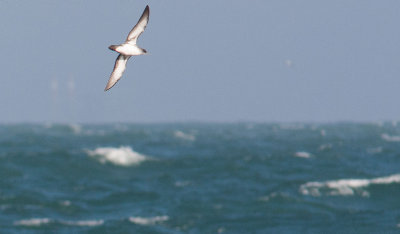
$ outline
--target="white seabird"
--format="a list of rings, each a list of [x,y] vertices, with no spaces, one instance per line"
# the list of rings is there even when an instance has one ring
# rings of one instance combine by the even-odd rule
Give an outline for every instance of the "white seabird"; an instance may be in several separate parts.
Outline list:
[[[147,53],[147,51],[141,48],[136,45],[138,37],[142,34],[146,27],[149,19],[149,6],[147,5],[144,11],[137,24],[133,28],[128,35],[127,39],[123,44],[119,45],[113,45],[109,46],[109,49],[120,53],[115,62],[113,71],[105,88],[105,92],[106,91],[113,87],[122,76],[126,68],[126,64],[130,57],[133,56],[142,55]]]

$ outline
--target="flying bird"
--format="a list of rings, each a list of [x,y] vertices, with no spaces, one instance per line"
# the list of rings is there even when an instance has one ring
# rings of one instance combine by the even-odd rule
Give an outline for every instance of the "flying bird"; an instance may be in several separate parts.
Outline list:
[[[143,33],[147,25],[149,18],[149,6],[147,5],[142,15],[137,23],[133,28],[128,35],[126,40],[123,44],[117,45],[113,45],[109,46],[109,49],[118,52],[119,54],[115,62],[113,71],[105,88],[105,92],[106,91],[113,87],[120,79],[125,71],[127,62],[131,56],[134,56],[146,54],[147,52],[145,49],[141,48],[136,45],[138,37]]]

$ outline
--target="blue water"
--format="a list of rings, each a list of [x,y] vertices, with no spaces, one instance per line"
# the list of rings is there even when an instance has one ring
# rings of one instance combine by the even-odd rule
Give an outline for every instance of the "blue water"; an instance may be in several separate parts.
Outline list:
[[[51,125],[29,124],[0,125],[0,233],[396,233],[400,232],[400,125],[389,123],[277,124],[255,124],[249,123],[227,124],[157,124]]]

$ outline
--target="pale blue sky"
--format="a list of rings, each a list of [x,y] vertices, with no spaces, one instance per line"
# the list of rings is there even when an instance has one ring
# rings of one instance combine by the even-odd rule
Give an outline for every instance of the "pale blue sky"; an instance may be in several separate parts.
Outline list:
[[[400,1],[393,0],[379,1],[364,0],[308,1],[259,0],[255,1],[222,0],[216,1],[131,1],[127,0],[107,1],[22,1],[0,0],[0,67],[2,72],[0,90],[0,122],[117,122],[204,121],[372,121],[400,119]],[[132,58],[123,77],[117,85],[108,92],[103,91],[113,67],[117,54],[106,47],[112,44],[122,43],[148,3],[150,7],[150,22],[137,43],[151,54]]]

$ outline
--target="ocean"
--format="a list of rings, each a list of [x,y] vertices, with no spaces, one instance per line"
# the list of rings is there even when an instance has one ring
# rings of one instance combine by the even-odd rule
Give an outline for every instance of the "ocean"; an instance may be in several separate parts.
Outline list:
[[[302,123],[225,123],[113,124],[98,125],[58,124],[0,124],[0,233],[400,233],[400,126],[397,122],[363,123],[342,122],[320,124]]]

